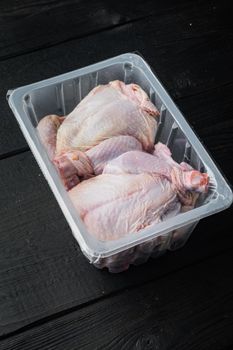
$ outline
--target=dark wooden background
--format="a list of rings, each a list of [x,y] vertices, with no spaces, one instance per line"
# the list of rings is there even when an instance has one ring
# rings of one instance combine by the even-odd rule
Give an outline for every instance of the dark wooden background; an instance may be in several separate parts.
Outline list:
[[[37,81],[87,65],[125,52],[136,51],[142,55],[154,70],[228,179],[233,182],[233,34],[231,1],[143,0],[128,1],[94,0],[89,5],[83,0],[48,0],[44,1],[26,0],[2,0],[0,4],[0,214],[0,349],[57,349],[135,349],[172,350],[233,349],[233,212],[231,208],[201,221],[186,246],[182,249],[137,267],[132,267],[126,272],[115,275],[95,269],[82,254],[45,180],[30,151],[5,98],[8,89]]]

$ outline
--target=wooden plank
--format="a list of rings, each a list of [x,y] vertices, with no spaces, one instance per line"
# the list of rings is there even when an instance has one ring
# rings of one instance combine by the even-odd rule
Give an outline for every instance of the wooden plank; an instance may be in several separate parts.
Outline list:
[[[0,2],[0,31],[5,34],[1,36],[0,59],[5,59],[10,57],[53,45],[69,40],[87,35],[108,28],[114,27],[150,15],[154,12],[159,13],[167,8],[174,10],[175,6],[171,0],[162,1],[158,1],[155,6],[153,0],[146,0],[142,3],[141,1],[137,0],[133,2],[107,1],[94,0],[88,5],[82,0],[70,0],[66,1],[62,0],[56,1],[49,0],[41,2],[36,2],[32,0],[25,0],[21,2],[14,0]],[[186,1],[182,0],[175,5],[182,9]]]
[[[233,164],[228,157],[233,147],[233,122],[231,116],[233,112],[233,103],[232,99],[233,83],[225,86],[216,88],[209,91],[185,98],[177,99],[176,102],[181,111],[182,111],[193,128],[211,155],[230,181],[233,181]]]
[[[233,263],[232,250],[213,258],[202,262],[139,287],[125,291],[109,298],[103,298],[91,305],[76,310],[66,315],[49,320],[41,320],[39,324],[34,324],[32,328],[1,341],[0,345],[2,350],[15,350],[19,349],[30,350],[38,349],[43,350],[84,349],[145,349],[176,350],[189,349],[208,350],[231,349],[233,345],[232,329],[233,325],[233,290],[232,275]]]
[[[114,1],[110,0],[106,1],[94,0],[87,6],[84,0],[55,1],[49,0],[41,2],[36,2],[33,0],[26,0],[19,2],[16,0],[4,1],[0,2],[0,43],[0,60],[42,48],[47,47],[76,38],[92,34],[92,33],[121,25],[125,23],[156,14],[158,20],[167,12],[175,14],[179,16],[191,12],[203,16],[208,17],[208,21],[216,20],[216,13],[220,17],[218,23],[221,23],[221,15],[225,19],[228,13],[227,9],[222,6],[218,6],[221,1],[215,1],[211,4],[203,0],[194,5],[191,1],[180,0],[175,3],[170,0],[157,1],[149,0],[142,1],[138,0],[130,1]],[[226,24],[226,20],[223,21],[224,27]],[[203,21],[198,21],[199,24]]]
[[[201,221],[185,248],[155,260],[151,260],[146,264],[136,267],[132,267],[126,273],[112,275],[105,271],[99,271],[89,264],[81,252],[52,194],[31,153],[26,152],[1,161],[0,174],[1,202],[0,209],[1,224],[0,229],[0,335],[9,333],[42,318],[94,300],[103,296],[146,281],[156,279],[183,267],[233,247],[233,237],[229,232],[229,227],[232,227],[232,209]],[[230,153],[225,153],[221,159],[223,168],[227,169],[229,163]]]
[[[231,31],[228,26],[227,11],[224,17],[219,10],[209,6],[209,12],[194,4],[185,11],[166,10],[161,16],[151,16],[146,20],[128,24],[84,38],[67,42],[57,46],[5,61],[0,63],[1,78],[0,87],[3,93],[0,97],[1,110],[0,121],[0,158],[28,147],[9,108],[4,96],[8,89],[40,80],[78,68],[124,52],[139,51],[153,68],[162,82],[174,98],[178,98],[203,91],[207,89],[222,85],[233,81],[233,47],[231,37]]]

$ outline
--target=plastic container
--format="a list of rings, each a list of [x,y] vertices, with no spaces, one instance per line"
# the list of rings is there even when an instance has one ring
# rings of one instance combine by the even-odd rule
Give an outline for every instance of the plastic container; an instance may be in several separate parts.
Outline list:
[[[9,91],[7,95],[10,106],[31,149],[61,208],[81,249],[90,262],[99,268],[107,267],[112,272],[119,272],[127,269],[130,264],[139,264],[145,262],[150,256],[155,257],[159,256],[167,250],[174,250],[184,245],[200,219],[227,208],[232,202],[232,191],[211,158],[185,119],[146,62],[138,55],[131,53],[127,53],[83,68],[45,80]],[[53,165],[50,161],[39,139],[36,127],[40,119],[48,114],[67,115],[89,91],[99,84],[104,84],[117,79],[121,80],[127,83],[135,83],[141,86],[147,93],[160,111],[160,121],[155,142],[160,141],[168,145],[172,153],[173,158],[178,162],[185,161],[191,164],[194,168],[203,172],[207,172],[210,178],[210,185],[208,193],[200,196],[194,209],[176,216],[158,224],[149,227],[136,234],[130,234],[118,240],[112,241],[99,241],[89,234],[74,208]]]

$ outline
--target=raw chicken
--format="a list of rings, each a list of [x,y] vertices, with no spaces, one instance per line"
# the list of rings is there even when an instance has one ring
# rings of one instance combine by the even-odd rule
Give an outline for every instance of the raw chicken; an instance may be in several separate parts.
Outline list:
[[[133,150],[137,150],[142,151],[142,145],[138,140],[131,136],[116,136],[106,140],[102,142],[98,145],[92,148],[86,152],[86,156],[87,155],[91,161],[94,171],[94,175],[98,175],[102,173],[104,168],[107,163],[120,155],[126,152]]]
[[[56,154],[59,155],[64,152],[75,150],[85,151],[105,140],[114,136],[127,135],[135,137],[142,145],[145,150],[150,151],[153,149],[155,135],[157,127],[157,122],[156,118],[159,114],[158,110],[149,99],[146,93],[137,84],[129,84],[127,85],[120,81],[113,81],[106,85],[100,85],[93,89],[77,106],[66,118],[58,130],[56,146]]]
[[[154,147],[153,154],[143,152],[139,152],[136,150],[127,152],[112,160],[106,165],[104,169],[104,173],[110,173],[114,174],[127,173],[136,174],[144,172],[153,173],[158,173],[163,175],[171,181],[171,170],[174,166],[180,168],[180,165],[172,159],[170,150],[166,145],[159,142]]]
[[[55,115],[50,115],[43,118],[39,123],[37,128],[42,142],[47,150],[51,159],[56,155],[58,156],[66,152],[77,150],[85,151],[105,140],[115,136],[123,135],[127,135],[135,137],[146,151],[152,151],[157,127],[157,118],[159,114],[158,110],[150,100],[145,92],[137,84],[129,84],[127,85],[120,81],[113,81],[106,85],[100,85],[93,89],[77,106],[67,117],[59,117]]]
[[[190,165],[184,163],[178,164],[172,159],[170,150],[164,145],[159,143],[154,147],[154,141],[157,128],[157,119],[159,112],[142,89],[136,84],[127,85],[119,81],[113,81],[106,85],[97,86],[87,95],[67,117],[61,117],[54,115],[49,115],[42,119],[38,125],[38,131],[42,142],[51,160],[55,165],[77,211],[90,233],[100,240],[114,240],[131,233],[136,233],[146,227],[162,221],[179,213],[191,209],[195,204],[199,192],[206,192],[208,184],[208,175],[192,169]],[[146,249],[146,243],[142,246]]]
[[[61,117],[54,115],[49,115],[43,118],[39,123],[37,127],[41,141],[46,149],[49,157],[55,164],[63,182],[67,190],[78,184],[81,178],[87,178],[93,175],[97,175],[101,173],[106,162],[118,156],[124,152],[135,149],[140,150],[144,149],[152,152],[157,125],[156,117],[160,114],[146,94],[138,85],[134,84],[125,85],[122,81],[113,81],[106,85],[100,85],[93,89],[78,105],[67,117]]]
[[[61,156],[57,156],[54,160],[54,162],[58,170],[61,177],[64,181],[65,185],[68,190],[72,188],[76,184],[79,182],[79,178],[87,178],[93,175],[97,175],[101,174],[105,165],[111,160],[125,152],[132,150],[142,150],[142,146],[141,143],[131,136],[116,136],[101,142],[101,143],[96,146],[85,152],[79,151],[72,151],[63,153]]]
[[[112,240],[117,239],[130,233],[134,233],[154,223],[161,221],[168,214],[176,215],[180,210],[181,205],[179,201],[172,185],[167,179],[158,175],[144,174],[139,174],[135,175],[129,174],[118,175],[102,174],[91,179],[84,181],[69,191],[70,198],[89,232],[98,239],[103,240]]]
[[[170,156],[170,151],[165,145],[159,144],[156,151],[161,150],[163,162],[159,156],[151,155],[138,151],[134,151],[128,152],[110,162],[105,169],[111,170],[112,174],[103,174],[83,182],[72,189],[69,193],[75,207],[87,228],[95,237],[101,240],[110,240],[117,239],[129,233],[134,233],[148,226],[161,221],[169,217],[174,216],[180,212],[182,206],[188,206],[192,205],[194,198],[191,191],[205,192],[208,182],[208,176],[192,169],[187,165],[179,166]],[[128,163],[119,161],[127,157]],[[110,167],[111,163],[115,163],[115,167]],[[127,171],[136,174],[129,174],[125,172]],[[138,157],[134,157],[136,152]],[[129,158],[133,155],[132,160]],[[148,155],[150,158],[148,163]]]
[[[38,132],[40,137],[40,139],[46,150],[51,161],[54,157],[55,156],[56,146],[57,133],[58,129],[65,118],[64,117],[60,117],[56,115],[49,115],[41,119],[37,127]]]
[[[178,179],[182,177],[187,189],[191,191],[197,190],[200,192],[207,190],[208,180],[208,174],[203,174],[198,171],[193,170],[191,166],[185,163],[178,164],[172,159],[170,150],[167,146],[161,143],[159,143],[154,146],[154,150],[153,155],[144,152],[136,151],[130,151],[123,154],[107,163],[104,169],[103,173],[116,174],[129,173],[133,174],[146,173],[156,173],[165,176],[168,180],[172,181],[175,176],[178,186]],[[182,189],[182,182],[179,187]]]

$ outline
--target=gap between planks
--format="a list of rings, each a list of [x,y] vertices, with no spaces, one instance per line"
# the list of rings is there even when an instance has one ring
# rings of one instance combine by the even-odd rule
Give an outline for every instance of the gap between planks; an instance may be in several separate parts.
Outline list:
[[[156,281],[164,280],[167,276],[172,275],[189,268],[203,263],[204,262],[215,258],[231,251],[233,247],[231,247],[220,251],[217,253],[198,260],[192,263],[188,264],[176,269],[166,273],[164,275],[154,278],[149,279],[145,281],[126,287],[102,296],[95,298],[80,305],[76,306],[63,310],[30,323],[26,325],[8,333],[0,336],[0,341],[7,339],[13,336],[18,335],[32,329],[36,328],[49,322],[60,318],[87,307],[123,294],[126,290],[128,291],[135,290],[139,288],[150,284]]]

